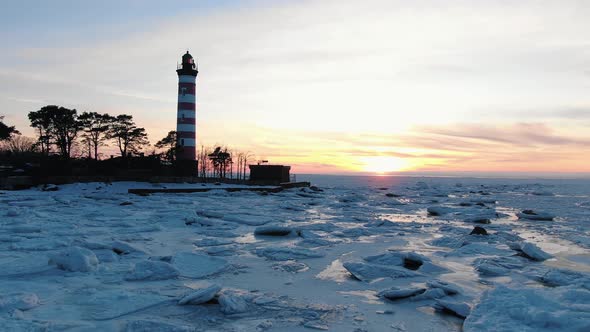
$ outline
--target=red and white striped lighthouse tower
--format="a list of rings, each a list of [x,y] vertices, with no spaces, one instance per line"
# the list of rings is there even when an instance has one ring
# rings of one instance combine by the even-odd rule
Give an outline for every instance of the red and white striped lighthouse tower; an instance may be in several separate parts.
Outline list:
[[[196,172],[195,159],[196,155],[196,78],[198,73],[198,69],[192,56],[187,52],[182,57],[182,63],[176,67],[179,80],[178,89],[177,126],[176,130],[177,134],[178,147],[177,154],[177,161],[184,164],[189,170],[194,167]],[[193,165],[191,168],[189,164]]]

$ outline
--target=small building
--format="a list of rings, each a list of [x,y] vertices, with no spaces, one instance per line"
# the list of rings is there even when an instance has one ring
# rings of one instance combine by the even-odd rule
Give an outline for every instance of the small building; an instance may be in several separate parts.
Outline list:
[[[290,166],[278,165],[249,165],[250,173],[250,181],[255,183],[266,184],[278,184],[283,183],[290,182]]]

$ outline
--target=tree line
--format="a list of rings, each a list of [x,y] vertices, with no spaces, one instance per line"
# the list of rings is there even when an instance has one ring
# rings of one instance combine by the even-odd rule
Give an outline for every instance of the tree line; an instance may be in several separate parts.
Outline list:
[[[9,126],[3,122],[3,117],[0,116],[0,150],[8,151],[16,154],[21,153],[36,153],[44,156],[57,155],[64,159],[81,157],[98,161],[101,155],[100,149],[111,144],[119,148],[120,156],[124,158],[147,150],[149,145],[148,136],[144,128],[138,127],[131,115],[124,114],[113,116],[106,113],[88,112],[83,112],[79,114],[77,110],[54,105],[49,105],[28,113],[31,127],[35,129],[36,139],[23,136],[14,126]],[[208,147],[201,145],[197,152],[198,167],[197,174],[203,178],[228,178],[246,180],[248,164],[254,160],[254,155],[250,152],[244,152],[223,146]],[[157,155],[165,161],[174,162],[179,148],[175,131],[171,131],[163,138],[155,143],[150,155]],[[156,153],[158,149],[163,152]]]
[[[106,145],[107,141],[112,141],[119,149],[121,157],[125,158],[132,153],[137,153],[149,144],[145,129],[137,126],[131,115],[124,114],[113,116],[106,113],[102,114],[95,112],[84,112],[78,115],[77,110],[54,105],[47,105],[36,111],[32,111],[28,115],[31,125],[37,131],[38,137],[37,144],[42,154],[48,155],[54,150],[63,158],[68,159],[72,157],[72,148],[77,139],[80,139],[82,149],[89,159],[99,160],[99,148]]]

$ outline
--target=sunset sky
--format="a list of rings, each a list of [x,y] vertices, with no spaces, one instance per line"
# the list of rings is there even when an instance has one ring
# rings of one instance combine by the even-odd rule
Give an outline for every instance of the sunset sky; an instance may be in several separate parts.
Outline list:
[[[457,172],[542,174],[549,173],[590,173],[590,2],[582,1],[200,1],[20,1],[2,2],[0,19],[0,115],[26,135],[33,136],[26,114],[50,103],[87,111],[132,114],[139,125],[145,127],[153,143],[175,128],[177,88],[176,64],[187,48],[199,63],[197,121],[198,144],[223,144],[254,153],[258,158],[292,165],[295,173],[385,173],[397,171],[453,174]]]

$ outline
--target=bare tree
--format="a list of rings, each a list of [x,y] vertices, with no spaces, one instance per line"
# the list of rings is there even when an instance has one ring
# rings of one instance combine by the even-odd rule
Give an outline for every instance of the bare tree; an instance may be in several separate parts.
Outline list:
[[[248,151],[243,154],[242,163],[242,170],[243,174],[242,179],[245,180],[246,180],[246,174],[249,160],[250,160],[255,157],[254,156],[250,151]]]
[[[204,179],[205,179],[209,176],[208,175],[210,168],[209,160],[208,156],[211,152],[211,150],[203,145],[201,145],[201,147],[197,157],[198,159],[198,164],[200,171],[200,177]]]
[[[10,140],[6,141],[3,145],[4,149],[10,152],[15,155],[20,154],[32,153],[37,151],[37,147],[36,140],[32,138],[24,136],[18,135],[14,135]]]

